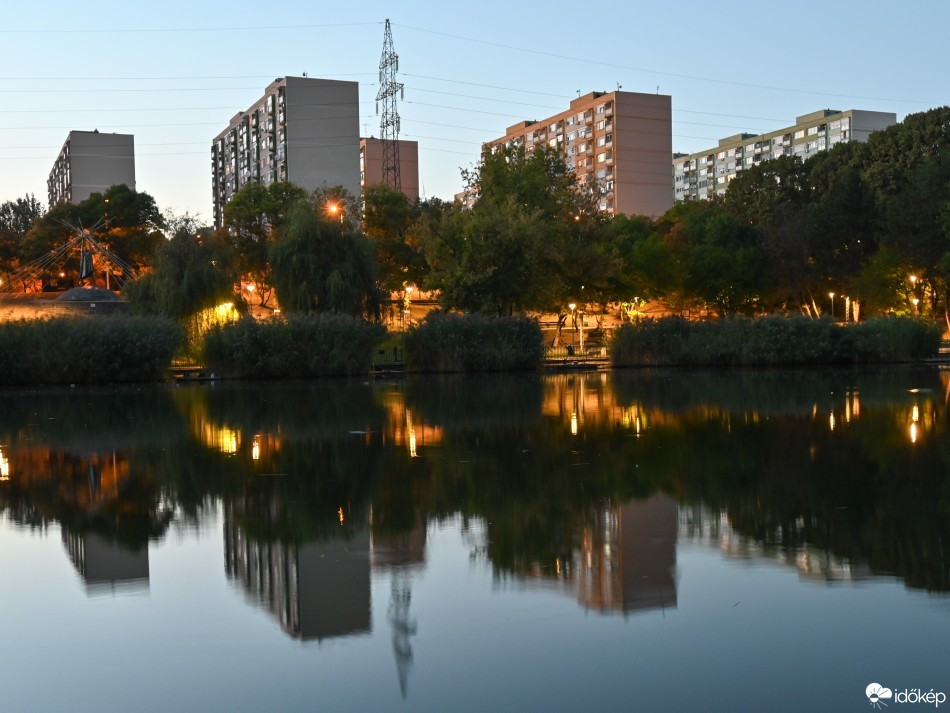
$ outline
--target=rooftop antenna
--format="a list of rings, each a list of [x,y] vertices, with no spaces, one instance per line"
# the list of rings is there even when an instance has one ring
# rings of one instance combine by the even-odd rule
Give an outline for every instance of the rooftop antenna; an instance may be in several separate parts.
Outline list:
[[[622,86],[619,82],[616,84],[617,89],[615,90],[619,92],[622,88]]]
[[[657,85],[656,88],[656,94],[660,93],[659,92],[660,85]]]
[[[401,184],[398,137],[400,128],[400,119],[397,107],[397,96],[404,98],[404,85],[396,81],[396,74],[398,70],[398,54],[394,51],[390,20],[385,19],[384,42],[379,65],[379,78],[380,86],[376,99],[377,115],[379,111],[379,103],[383,102],[383,110],[380,121],[382,148],[382,184],[401,191]]]

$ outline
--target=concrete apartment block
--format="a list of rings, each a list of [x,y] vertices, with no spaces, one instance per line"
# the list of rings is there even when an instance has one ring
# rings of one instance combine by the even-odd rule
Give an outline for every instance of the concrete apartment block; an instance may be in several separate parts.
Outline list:
[[[223,225],[223,207],[239,189],[250,183],[266,185],[279,181],[289,181],[309,191],[340,185],[355,196],[360,191],[359,170],[359,100],[357,83],[304,77],[277,78],[266,89],[264,95],[246,110],[234,116],[226,129],[217,135],[212,144],[212,183],[215,227]]]
[[[383,168],[382,164],[383,150],[383,143],[381,139],[371,138],[360,138],[360,180],[361,190],[383,183]],[[398,140],[401,190],[413,202],[419,198],[418,145],[416,141]]]
[[[766,161],[785,155],[792,155],[806,159],[818,152],[831,148],[836,144],[852,141],[866,141],[872,132],[883,129],[896,123],[896,114],[892,113],[861,110],[844,111],[825,109],[797,117],[795,125],[760,135],[745,133],[720,139],[718,147],[690,154],[674,154],[672,163],[673,173],[673,194],[676,201],[707,199],[714,195],[724,194],[730,182],[742,171]]]
[[[135,190],[134,136],[129,134],[102,133],[96,131],[71,131],[68,136],[55,162],[48,179],[48,195],[50,207],[62,201],[80,203],[96,192],[103,193],[112,185],[124,184]]]
[[[612,214],[623,213],[656,217],[668,210],[673,202],[669,190],[669,158],[672,154],[671,97],[667,95],[615,91],[611,92],[593,92],[571,101],[569,109],[542,120],[524,121],[508,128],[504,136],[487,143],[486,147],[509,145],[522,146],[527,150],[542,144],[561,149],[577,175],[581,185],[593,187],[597,193],[599,210]]]

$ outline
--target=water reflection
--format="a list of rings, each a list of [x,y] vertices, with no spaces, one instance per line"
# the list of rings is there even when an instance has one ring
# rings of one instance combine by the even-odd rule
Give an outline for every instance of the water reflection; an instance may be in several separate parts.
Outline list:
[[[370,578],[369,535],[367,530],[359,531],[344,540],[324,540],[319,542],[291,543],[254,541],[241,527],[233,505],[226,509],[224,526],[225,548],[225,570],[229,578],[239,583],[252,600],[270,611],[289,635],[304,640],[344,636],[370,632]]]
[[[56,522],[70,558],[91,591],[149,579],[148,543],[164,537],[172,521],[201,521],[219,506],[224,510],[225,574],[256,604],[269,610],[288,635],[304,640],[364,634],[372,631],[371,581],[388,577],[388,600],[375,606],[386,613],[401,686],[405,691],[417,624],[411,598],[413,580],[425,569],[428,526],[459,517],[483,535],[469,538],[471,558],[487,564],[497,582],[533,583],[563,591],[586,609],[615,615],[677,607],[677,545],[716,546],[724,555],[779,563],[813,582],[859,581],[881,575],[898,577],[911,587],[943,592],[950,590],[950,570],[944,545],[950,533],[946,417],[947,372],[898,370],[887,372],[652,372],[417,379],[395,382],[243,385],[127,391],[5,392],[0,398],[0,508],[18,525],[41,530]]]

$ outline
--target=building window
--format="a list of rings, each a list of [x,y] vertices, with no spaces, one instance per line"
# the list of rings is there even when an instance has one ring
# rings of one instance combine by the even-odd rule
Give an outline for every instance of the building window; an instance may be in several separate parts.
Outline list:
[[[804,130],[797,130],[794,134],[794,139],[799,139],[803,138],[805,134]]]
[[[598,163],[602,163],[604,162],[606,158],[606,154],[602,152],[597,155],[597,161]]]

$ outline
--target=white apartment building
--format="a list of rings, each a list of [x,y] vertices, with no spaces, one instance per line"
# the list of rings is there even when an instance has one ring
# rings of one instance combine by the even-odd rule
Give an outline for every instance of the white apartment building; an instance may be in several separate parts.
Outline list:
[[[839,143],[853,141],[866,141],[871,133],[895,124],[897,119],[894,113],[859,110],[844,111],[825,109],[797,117],[796,125],[759,135],[744,133],[720,139],[718,147],[690,154],[673,154],[673,189],[675,201],[700,200],[724,194],[729,183],[742,171],[766,161],[785,155],[798,156],[804,159]]]

